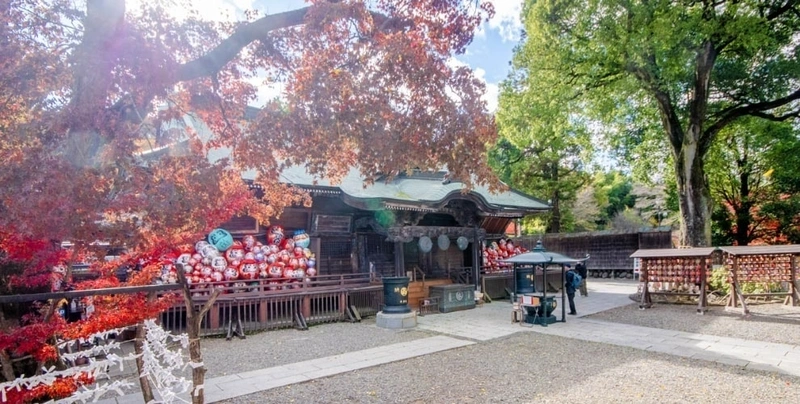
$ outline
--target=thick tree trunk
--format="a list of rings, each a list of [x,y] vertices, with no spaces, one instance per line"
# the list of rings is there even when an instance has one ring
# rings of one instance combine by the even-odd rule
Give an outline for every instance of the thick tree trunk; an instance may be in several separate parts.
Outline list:
[[[179,281],[183,286],[182,293],[187,312],[187,333],[189,337],[189,351],[191,363],[202,364],[203,362],[200,344],[200,329],[202,320],[206,313],[213,305],[220,293],[220,289],[215,288],[201,309],[197,309],[192,297],[190,290],[183,271],[179,270],[178,273]],[[204,385],[204,381],[206,370],[205,365],[199,366],[192,366],[192,378],[193,382],[192,399],[192,404],[204,404],[204,390],[199,387]]]
[[[194,318],[187,321],[187,333],[189,336],[189,352],[191,361],[197,363],[202,363],[202,353],[199,340],[200,318]],[[192,392],[192,404],[204,404],[204,389],[198,389],[198,386],[204,385],[204,381],[206,370],[205,366],[199,366],[195,367],[192,367],[192,379],[194,388]]]
[[[704,170],[703,153],[698,153],[698,143],[685,141],[675,157],[675,170],[678,182],[679,200],[680,213],[682,218],[681,223],[681,245],[697,247],[710,246],[711,242],[711,196]]]
[[[552,208],[549,222],[547,232],[552,233],[559,233],[561,229],[560,195],[559,190],[557,187],[553,191],[551,204]],[[559,166],[558,161],[552,163],[550,175],[551,184],[558,184],[559,178],[559,171],[558,173]]]
[[[134,343],[134,349],[137,356],[135,360],[138,372],[141,375],[144,373],[144,363],[142,357],[145,334],[145,330],[144,325],[140,323],[136,327]],[[147,376],[140,376],[139,378],[139,382],[143,398],[145,403],[149,403],[155,399],[152,390],[149,380]]]
[[[547,228],[548,226],[547,233],[559,233],[561,228],[561,222],[560,203],[559,198],[558,191],[554,192],[554,193],[551,205],[552,206],[550,219]]]
[[[0,366],[2,366],[2,374],[6,382],[7,381],[12,381],[16,378],[13,370],[13,363],[11,359],[10,354],[4,349],[0,351]]]
[[[735,240],[737,245],[744,246],[749,244],[750,238],[750,230],[752,222],[751,210],[752,206],[749,189],[749,173],[746,168],[747,167],[739,167],[745,171],[741,171],[740,178],[740,203],[735,211],[736,217],[736,225]]]

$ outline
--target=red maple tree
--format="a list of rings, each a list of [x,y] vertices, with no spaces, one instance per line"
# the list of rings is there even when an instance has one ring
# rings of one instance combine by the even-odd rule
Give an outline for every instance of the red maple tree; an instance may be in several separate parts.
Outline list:
[[[127,247],[132,256],[154,256],[170,246],[194,241],[235,215],[250,215],[265,224],[289,204],[310,204],[308,195],[279,181],[280,170],[288,165],[304,165],[310,173],[336,180],[356,165],[365,178],[396,175],[410,169],[449,169],[451,177],[468,184],[498,185],[486,163],[486,151],[497,135],[494,121],[481,98],[485,85],[467,68],[447,64],[454,54],[463,53],[478,26],[493,14],[491,3],[466,0],[309,0],[304,7],[280,13],[245,12],[242,20],[231,22],[204,21],[183,1],[184,16],[172,16],[161,2],[138,2],[135,7],[124,0],[0,0],[0,230],[3,263],[23,264],[25,270],[8,285],[48,285],[51,267],[67,259],[56,241],[71,240],[75,252],[105,254],[94,247],[97,240]],[[102,328],[139,320],[150,311],[140,311],[115,322],[102,313],[104,307],[122,308],[143,303],[142,296],[100,302],[95,318],[77,328],[58,323],[53,315],[39,319],[53,328],[39,337],[43,350],[48,332],[78,337]],[[257,85],[279,83],[284,90],[280,98],[263,104],[254,115],[248,106],[256,101]],[[253,170],[263,195],[259,200],[242,178],[243,170]],[[204,133],[171,127],[188,119],[201,123]],[[209,160],[209,152],[228,149],[229,158]],[[159,148],[179,145],[166,153],[145,153]],[[16,349],[5,332],[5,352]],[[17,327],[16,336],[23,335],[25,327]]]

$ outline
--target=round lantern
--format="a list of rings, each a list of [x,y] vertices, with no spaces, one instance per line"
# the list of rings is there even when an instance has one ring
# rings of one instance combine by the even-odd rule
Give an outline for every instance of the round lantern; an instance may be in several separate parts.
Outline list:
[[[448,249],[450,245],[450,240],[448,236],[443,234],[438,237],[437,241],[437,245],[439,249],[444,251]]]
[[[231,234],[227,231],[221,228],[217,228],[212,231],[208,236],[208,242],[216,247],[220,251],[225,251],[233,245],[233,238]]]
[[[421,251],[424,253],[430,252],[432,249],[432,241],[429,237],[425,236],[421,236],[419,240],[418,244]]]
[[[462,236],[461,236],[457,238],[456,243],[459,249],[463,251],[468,247],[469,241],[466,237]]]

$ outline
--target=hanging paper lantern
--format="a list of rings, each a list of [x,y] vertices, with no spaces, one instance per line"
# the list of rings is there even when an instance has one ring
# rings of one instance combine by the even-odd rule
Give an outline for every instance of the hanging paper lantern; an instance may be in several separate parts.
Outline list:
[[[464,251],[468,247],[469,241],[466,237],[462,236],[461,236],[457,238],[456,243],[458,247],[461,251]]]
[[[294,235],[293,238],[295,245],[300,247],[305,248],[309,247],[310,243],[310,238],[308,234],[303,230],[297,230]]]
[[[212,231],[208,236],[208,242],[216,247],[220,251],[225,251],[233,245],[233,238],[231,234],[227,231],[221,228],[217,228]]]
[[[432,249],[432,241],[429,237],[425,236],[421,236],[419,240],[418,244],[421,251],[424,253],[430,252]]]
[[[439,236],[437,240],[437,245],[439,249],[444,251],[448,249],[450,245],[450,240],[448,236],[443,234]]]

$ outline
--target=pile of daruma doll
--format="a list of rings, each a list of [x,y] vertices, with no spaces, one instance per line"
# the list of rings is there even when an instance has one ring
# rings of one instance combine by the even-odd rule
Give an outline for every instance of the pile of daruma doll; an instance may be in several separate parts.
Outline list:
[[[242,288],[261,280],[267,280],[268,289],[273,290],[292,288],[304,281],[308,282],[317,274],[315,257],[309,248],[311,238],[302,230],[295,231],[293,237],[286,237],[281,226],[270,226],[267,235],[267,244],[263,244],[250,235],[243,237],[241,241],[234,241],[228,232],[222,229],[215,229],[206,240],[197,241],[194,246],[184,246],[177,257],[166,257],[163,261],[159,283],[178,283],[177,270],[183,270],[188,284],[198,292],[211,286],[220,287],[233,286],[234,290],[243,291]],[[229,282],[214,284],[223,281]]]
[[[515,246],[511,240],[500,239],[500,240],[489,244],[483,248],[483,268],[486,273],[501,272],[512,270],[512,264],[500,262],[501,261],[522,253],[528,252],[528,250],[522,247]]]

